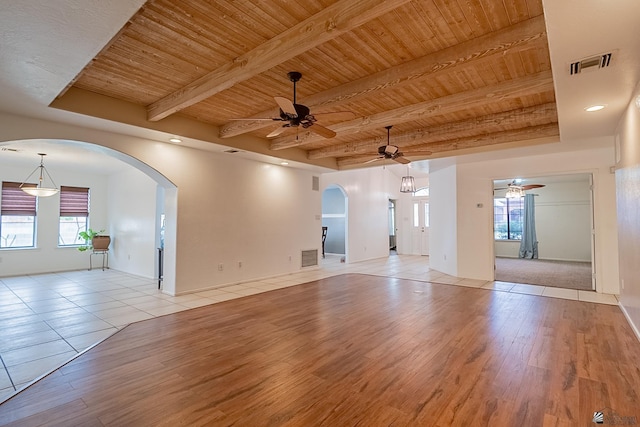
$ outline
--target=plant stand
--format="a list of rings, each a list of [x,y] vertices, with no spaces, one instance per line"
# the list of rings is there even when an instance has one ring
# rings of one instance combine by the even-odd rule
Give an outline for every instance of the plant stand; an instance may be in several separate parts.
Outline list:
[[[97,255],[102,255],[102,270],[109,269],[108,260],[108,249],[102,250],[94,249],[90,254],[90,266],[89,270],[92,270],[92,256]]]

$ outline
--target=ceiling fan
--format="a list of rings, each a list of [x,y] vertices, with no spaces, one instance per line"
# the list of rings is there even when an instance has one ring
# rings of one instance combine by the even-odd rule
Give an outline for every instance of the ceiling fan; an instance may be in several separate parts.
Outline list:
[[[271,118],[259,118],[233,119],[234,120],[249,120],[254,121],[258,120],[277,121],[285,122],[285,124],[266,135],[269,138],[275,137],[290,129],[308,128],[311,131],[326,138],[332,138],[336,136],[336,132],[317,123],[317,118],[328,120],[349,120],[354,118],[355,114],[351,112],[322,113],[314,115],[310,113],[309,107],[296,103],[296,85],[303,75],[300,72],[292,71],[287,73],[289,78],[293,83],[293,101],[283,97],[273,97],[280,110],[279,117]]]
[[[384,128],[387,129],[387,144],[383,146],[378,147],[378,157],[372,159],[365,162],[365,164],[374,162],[382,159],[386,159],[393,160],[397,162],[402,164],[406,164],[410,163],[410,160],[406,158],[402,152],[400,152],[398,147],[390,144],[390,130],[392,127],[391,125]],[[431,155],[432,153],[428,151],[421,151],[419,152],[412,152],[407,154],[416,155],[420,155],[422,156]]]
[[[495,188],[495,190],[501,190],[518,189],[522,191],[524,191],[532,189],[545,187],[547,185],[541,184],[534,184],[520,185],[516,182],[515,178],[512,182],[507,184],[507,187],[499,188]]]

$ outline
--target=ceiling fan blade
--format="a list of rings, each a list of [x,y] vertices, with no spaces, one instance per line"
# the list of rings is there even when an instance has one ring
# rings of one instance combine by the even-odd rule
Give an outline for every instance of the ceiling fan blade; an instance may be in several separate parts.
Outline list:
[[[433,152],[429,151],[410,151],[408,152],[403,152],[404,155],[413,157],[414,156],[429,156],[433,154]]]
[[[356,117],[355,113],[348,111],[342,111],[340,112],[314,113],[317,120],[334,121],[345,121],[354,119]]]
[[[336,132],[330,129],[323,126],[319,125],[315,123],[307,129],[326,138],[332,138],[336,136]]]
[[[267,138],[275,137],[281,134],[287,130],[289,128],[286,126],[282,126],[280,127],[273,130],[273,131],[266,135]]]
[[[378,157],[373,159],[372,159],[365,162],[362,164],[368,164],[382,159],[384,157]]]
[[[399,163],[404,164],[409,164],[411,161],[403,156],[398,156],[394,158],[393,159],[393,160]]]
[[[282,121],[282,119],[280,118],[231,118],[233,119],[229,119],[229,121]]]
[[[539,184],[531,184],[529,185],[525,185],[521,186],[522,190],[528,190],[532,189],[545,187],[545,185]]]
[[[283,112],[293,117],[298,117],[298,114],[293,103],[289,99],[282,97],[274,97],[275,100],[278,105]]]

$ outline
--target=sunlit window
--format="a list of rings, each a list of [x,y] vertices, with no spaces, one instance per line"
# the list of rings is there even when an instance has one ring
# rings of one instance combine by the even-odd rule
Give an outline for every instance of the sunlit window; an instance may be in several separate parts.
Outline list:
[[[494,198],[494,236],[495,240],[521,240],[522,236],[523,224],[524,198]]]
[[[0,248],[17,248],[34,247],[35,243],[35,230],[37,206],[37,198],[27,194],[20,189],[20,183],[10,182],[2,182],[2,188],[0,210],[1,214],[0,223]]]
[[[424,187],[419,189],[414,193],[415,198],[416,197],[428,197],[429,195],[429,187]]]
[[[89,207],[89,188],[62,186],[60,190],[60,208],[59,231],[59,246],[69,246],[86,244],[84,240],[80,238],[79,233],[87,230],[88,225]]]

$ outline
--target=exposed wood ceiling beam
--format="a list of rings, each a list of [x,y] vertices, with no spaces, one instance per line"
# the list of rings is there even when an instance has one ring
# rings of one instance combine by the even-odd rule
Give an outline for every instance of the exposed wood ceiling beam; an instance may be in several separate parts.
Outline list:
[[[456,68],[466,67],[494,60],[496,56],[517,52],[535,47],[546,43],[546,33],[543,15],[486,35],[402,64],[352,82],[306,97],[305,104],[311,108],[325,106],[335,107],[344,102],[351,101],[361,96],[370,95],[375,92],[391,88],[398,89],[405,85],[428,78],[435,78],[442,74],[454,72]],[[261,121],[234,121],[221,126],[219,136],[223,138],[228,138],[270,126],[272,123]],[[278,117],[279,111],[275,108],[255,114],[252,118]]]
[[[441,125],[400,134],[393,135],[390,140],[391,144],[401,148],[426,143],[431,143],[463,137],[491,133],[486,129],[498,126],[508,129],[521,128],[557,122],[557,111],[555,103],[547,103],[539,105],[473,118],[456,122],[446,123]],[[308,159],[317,159],[329,157],[342,157],[357,154],[376,154],[379,146],[387,144],[387,136],[382,134],[378,137],[365,141],[341,144],[308,151]]]
[[[453,139],[434,143],[417,145],[403,148],[404,156],[410,158],[412,157],[411,152],[422,152],[427,151],[433,153],[441,153],[454,152],[458,150],[483,147],[493,145],[546,138],[559,136],[559,130],[557,122],[545,125],[535,126],[519,129],[494,133],[471,137]],[[371,154],[367,155],[361,155],[337,159],[338,168],[349,166],[362,165],[376,157]],[[417,157],[425,157],[422,153]]]
[[[426,117],[452,113],[470,108],[476,108],[493,103],[541,93],[553,90],[553,81],[551,71],[545,71],[533,75],[500,83],[415,104],[337,124],[330,128],[339,134],[337,135],[354,133],[377,128],[382,128],[390,124],[397,124],[426,118]],[[296,136],[277,138],[270,145],[270,150],[279,150],[303,145],[323,139],[311,132],[307,131]]]
[[[408,0],[389,0],[382,2],[378,0],[363,0],[359,1],[341,0],[241,56],[150,105],[148,109],[148,120],[156,121],[203,100],[305,52],[345,33],[410,1]]]

